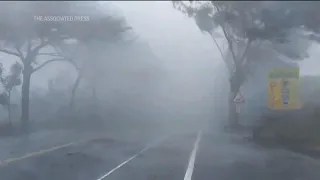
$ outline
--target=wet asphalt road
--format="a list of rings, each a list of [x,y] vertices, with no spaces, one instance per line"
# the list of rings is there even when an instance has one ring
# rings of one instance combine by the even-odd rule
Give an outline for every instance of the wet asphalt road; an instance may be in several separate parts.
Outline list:
[[[267,149],[260,147],[238,135],[219,132],[214,134],[203,132],[200,136],[198,132],[171,135],[165,138],[158,137],[151,141],[129,141],[104,138],[98,138],[56,149],[37,155],[36,154],[22,159],[13,159],[12,162],[2,164],[0,168],[0,180],[7,180],[117,180],[190,180],[185,175],[188,170],[192,172],[192,180],[259,180],[320,180],[320,163],[316,160],[280,149]],[[197,136],[199,135],[199,140],[197,151],[193,153]],[[191,155],[195,153],[193,166],[190,166]]]

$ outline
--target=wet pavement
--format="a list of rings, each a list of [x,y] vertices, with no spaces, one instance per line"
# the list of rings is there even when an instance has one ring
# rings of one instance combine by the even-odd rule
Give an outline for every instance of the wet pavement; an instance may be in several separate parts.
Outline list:
[[[204,131],[200,132],[197,130],[193,132],[169,134],[141,139],[132,139],[128,140],[103,137],[98,137],[69,144],[58,148],[47,149],[32,153],[26,156],[21,156],[16,158],[8,157],[0,167],[0,180],[100,180],[104,179],[109,180],[190,180],[205,180],[209,179],[220,180],[246,180],[250,179],[269,180],[316,180],[320,179],[320,161],[281,149],[267,149],[259,146],[249,141],[241,135],[219,132],[211,133]]]

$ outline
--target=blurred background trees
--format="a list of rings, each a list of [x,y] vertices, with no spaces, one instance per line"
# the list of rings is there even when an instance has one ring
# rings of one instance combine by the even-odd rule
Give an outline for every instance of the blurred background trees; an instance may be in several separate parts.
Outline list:
[[[193,1],[187,2],[177,1],[173,1],[174,8],[184,13],[195,20],[196,24],[202,32],[209,34],[218,49],[225,64],[229,77],[229,119],[232,124],[238,124],[238,117],[233,100],[250,75],[262,61],[261,52],[257,54],[257,49],[270,51],[278,56],[284,57],[285,60],[294,61],[302,60],[308,57],[307,51],[311,43],[310,38],[315,39],[315,35],[318,31],[319,27],[312,25],[316,20],[312,24],[308,18],[311,14],[316,15],[314,10],[309,11],[309,6],[313,4],[308,3],[302,6],[295,2],[231,2],[213,1],[203,2]]]

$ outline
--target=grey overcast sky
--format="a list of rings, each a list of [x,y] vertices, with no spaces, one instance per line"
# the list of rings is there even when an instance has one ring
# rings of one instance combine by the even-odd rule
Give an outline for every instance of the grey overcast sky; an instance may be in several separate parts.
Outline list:
[[[170,59],[174,57],[174,61],[180,61],[185,67],[193,67],[196,65],[202,65],[206,66],[209,61],[215,66],[219,63],[220,56],[218,52],[208,36],[201,33],[192,20],[176,10],[173,9],[171,1],[111,1],[117,8],[119,12],[125,15],[130,24],[134,27],[135,31],[144,39],[147,40],[158,56],[165,60]],[[318,58],[320,55],[320,45],[314,45],[310,50],[310,58],[300,63],[301,73],[311,75],[320,74],[320,72],[318,68],[320,64]],[[199,63],[199,57],[201,58]],[[204,61],[208,61],[205,64]]]
[[[201,33],[193,20],[187,17],[173,8],[171,1],[110,1],[106,2],[101,2],[102,8],[107,7],[102,5],[106,3],[111,3],[115,6],[107,9],[111,10],[120,15],[124,15],[134,30],[144,41],[148,42],[158,57],[170,68],[174,70],[183,69],[186,74],[193,75],[187,72],[196,68],[197,70],[205,68],[208,70],[216,66],[221,62],[219,53],[209,37]],[[320,64],[318,58],[320,55],[319,46],[317,45],[310,48],[310,58],[305,60],[301,64],[301,74],[319,74],[318,68]],[[57,64],[46,67],[40,72],[47,72],[40,76],[36,76],[32,83],[36,86],[46,86],[46,80],[52,76],[57,69],[63,68]],[[15,58],[0,53],[0,59],[4,60],[9,58],[13,60]],[[4,61],[4,63],[9,62],[15,62],[13,61]]]
[[[214,61],[215,58],[219,58],[219,54],[215,49],[210,39],[201,33],[193,21],[193,20],[185,16],[181,13],[173,9],[171,1],[117,1],[116,2],[112,2],[127,19],[129,23],[133,26],[135,31],[140,35],[140,37],[148,42],[155,52],[162,60],[175,61],[175,64],[185,68],[204,65],[207,66],[207,63],[217,64],[218,61]]]

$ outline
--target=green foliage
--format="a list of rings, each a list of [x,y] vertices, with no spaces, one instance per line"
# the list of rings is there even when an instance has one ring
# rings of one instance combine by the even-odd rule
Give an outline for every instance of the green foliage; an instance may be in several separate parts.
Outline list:
[[[320,36],[318,33],[320,28],[319,12],[317,7],[320,7],[320,3],[311,2],[304,4],[302,2],[260,1],[192,1],[187,2],[183,1],[173,1],[173,7],[195,20],[196,24],[201,31],[210,35],[220,52],[223,59],[227,65],[230,74],[230,90],[235,95],[239,90],[241,86],[245,81],[250,64],[254,61],[259,62],[259,58],[251,59],[247,59],[248,50],[254,46],[258,46],[274,50],[273,52],[286,57],[292,60],[302,60],[308,56],[309,38],[320,42]],[[226,58],[215,38],[218,33],[222,33],[228,46],[228,52],[231,58]],[[305,35],[306,31],[313,32],[309,37]]]
[[[22,66],[20,63],[17,62],[13,64],[10,69],[10,74],[8,77],[7,75],[5,87],[8,91],[10,91],[16,86],[22,85],[21,84],[21,76],[23,67]]]
[[[21,2],[17,3],[5,2],[0,2],[0,52],[5,53],[19,57],[24,65],[24,68],[30,68],[32,73],[33,66],[37,64],[36,60],[38,55],[42,48],[49,46],[59,47],[66,43],[66,40],[77,40],[77,42],[88,43],[91,41],[116,42],[121,39],[122,39],[124,34],[131,29],[127,24],[124,18],[113,17],[98,9],[99,6],[97,2],[69,2],[65,1],[57,2],[41,2],[36,1],[32,2]],[[67,21],[61,20],[57,21],[51,20],[41,20],[41,18],[56,16],[55,18],[63,16],[71,16],[69,17],[82,16],[84,20],[77,20]],[[47,55],[49,57],[57,58],[57,56]],[[62,56],[59,58],[66,58]]]
[[[310,30],[314,32],[318,31],[320,26],[319,13],[318,8],[314,7],[320,7],[320,3],[316,2],[303,3],[293,2],[283,2],[241,1],[210,1],[199,5],[199,2],[191,1],[189,6],[185,3],[181,1],[174,1],[174,7],[184,13],[193,12],[188,14],[195,19],[196,23],[200,30],[212,34],[219,26],[223,31],[225,37],[234,43],[241,41],[249,42],[258,41],[268,41],[274,44],[287,44],[292,40],[290,36],[292,29]],[[303,59],[303,56],[290,53],[282,53],[282,51],[278,51],[279,53],[292,59]],[[313,35],[309,37],[315,40],[320,39],[319,36]]]
[[[10,73],[9,75],[4,77],[3,73],[1,76],[1,81],[4,87],[6,92],[8,92],[12,90],[15,86],[17,86],[21,85],[21,78],[22,70],[23,68],[21,64],[17,62],[15,62],[10,68]]]
[[[8,95],[15,86],[17,86],[21,85],[21,75],[23,67],[22,66],[20,63],[17,62],[13,64],[10,69],[10,74],[4,77],[2,63],[0,66],[0,79],[5,91],[0,94],[0,104],[4,105],[8,105],[9,103],[9,95]]]

